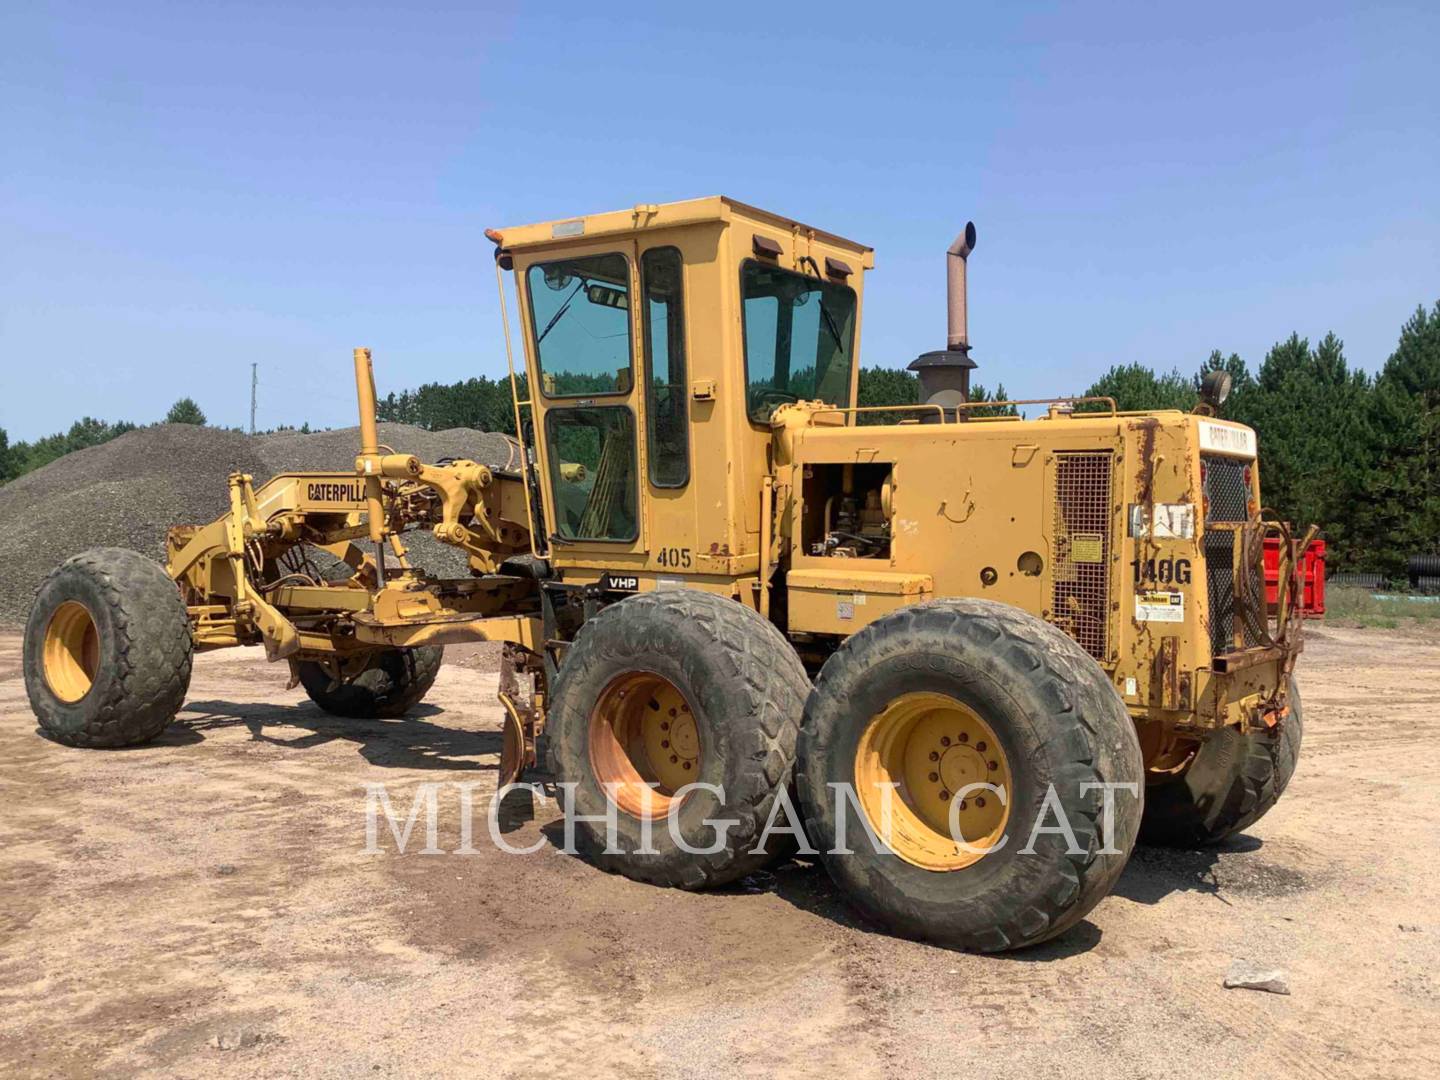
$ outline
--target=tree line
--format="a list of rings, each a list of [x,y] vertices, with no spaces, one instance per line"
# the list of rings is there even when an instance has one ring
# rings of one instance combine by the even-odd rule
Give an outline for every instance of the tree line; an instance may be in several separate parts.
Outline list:
[[[102,444],[137,428],[137,424],[128,421],[108,422],[87,416],[72,424],[68,431],[58,433],[29,442],[23,441],[11,445],[6,431],[0,427],[0,484],[37,469],[71,452]],[[172,406],[163,422],[205,425],[206,416],[192,398],[184,397]]]
[[[67,430],[31,442],[23,441],[11,445],[6,429],[0,428],[0,485],[43,466],[71,452],[99,445],[143,426],[127,421],[109,422],[85,416]],[[159,423],[208,426],[206,414],[192,398],[184,397],[176,402]],[[284,424],[268,430],[264,434],[286,431],[311,432],[307,422],[298,429]],[[229,428],[235,432],[243,429]]]

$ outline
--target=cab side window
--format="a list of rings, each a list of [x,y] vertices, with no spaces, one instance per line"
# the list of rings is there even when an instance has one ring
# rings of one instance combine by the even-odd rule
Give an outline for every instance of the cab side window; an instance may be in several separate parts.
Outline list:
[[[682,258],[678,248],[666,247],[646,251],[641,258],[641,280],[644,299],[642,320],[643,330],[648,466],[650,480],[656,487],[677,488],[685,486],[689,477],[685,341]]]

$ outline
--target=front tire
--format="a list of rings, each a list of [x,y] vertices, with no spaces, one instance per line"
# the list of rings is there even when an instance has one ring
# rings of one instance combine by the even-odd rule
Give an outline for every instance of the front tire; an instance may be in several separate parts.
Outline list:
[[[797,780],[808,835],[838,886],[865,915],[899,933],[973,951],[994,952],[1030,945],[1056,936],[1077,922],[1110,890],[1128,859],[1139,826],[1144,769],[1135,728],[1116,692],[1093,659],[1061,631],[1011,606],[975,599],[947,599],[904,608],[869,625],[846,641],[826,663],[811,694],[802,727]],[[858,817],[884,838],[883,820],[865,789],[895,783],[889,848],[869,843]],[[854,791],[843,853],[838,844],[840,802],[851,787]],[[1105,822],[1102,784],[1129,786],[1112,792],[1113,821]],[[1058,828],[1061,813],[1076,839],[1036,827]],[[973,851],[954,843],[951,819]]]
[[[443,661],[443,646],[425,646],[411,649],[388,649],[375,652],[364,669],[348,681],[336,682],[323,665],[305,660],[298,665],[300,681],[310,699],[329,714],[352,719],[400,718],[421,701],[433,685]]]
[[[153,740],[170,724],[183,703],[191,677],[193,642],[187,610],[176,584],[156,562],[126,549],[104,548],[87,551],[69,559],[47,577],[37,594],[24,633],[23,662],[28,698],[43,731],[57,742],[76,747],[109,748],[139,745]]]

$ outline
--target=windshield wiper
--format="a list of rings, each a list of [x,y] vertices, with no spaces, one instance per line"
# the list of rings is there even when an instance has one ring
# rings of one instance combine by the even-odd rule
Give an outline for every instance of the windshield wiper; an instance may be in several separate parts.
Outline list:
[[[824,318],[826,325],[835,341],[841,355],[845,356],[845,346],[840,334],[838,328],[822,298],[820,301],[820,306],[819,310]]]
[[[817,287],[814,291],[821,294],[819,301],[819,308],[828,329],[842,356],[845,354],[845,345],[839,332],[838,327],[825,304],[822,290]],[[821,279],[821,273],[819,265],[813,256],[801,256],[799,261],[802,266],[807,263],[811,266],[817,279]]]
[[[539,345],[567,311],[573,300],[585,283],[585,279],[580,278],[576,287],[549,321],[543,331],[538,335],[536,344]]]

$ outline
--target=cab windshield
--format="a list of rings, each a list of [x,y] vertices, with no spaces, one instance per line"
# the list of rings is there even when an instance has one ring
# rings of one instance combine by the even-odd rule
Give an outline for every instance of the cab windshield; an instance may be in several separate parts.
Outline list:
[[[631,386],[631,350],[629,300],[629,263],[623,255],[615,253],[579,257],[530,266],[527,275],[533,337],[543,393],[550,398],[629,393]]]
[[[856,294],[847,287],[747,259],[741,273],[748,411],[752,421],[765,424],[778,404],[802,400],[818,400],[840,407],[848,405],[856,308]]]

